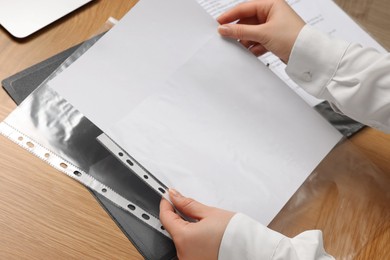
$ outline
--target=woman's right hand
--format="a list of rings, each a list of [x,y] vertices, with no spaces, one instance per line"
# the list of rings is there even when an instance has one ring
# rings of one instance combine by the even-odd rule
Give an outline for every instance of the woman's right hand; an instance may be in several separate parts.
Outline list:
[[[268,51],[279,57],[283,62],[287,63],[293,46],[298,35],[305,23],[286,2],[285,0],[253,0],[238,5],[218,17],[217,21],[221,24],[217,31],[223,36],[240,40],[242,44],[258,57]],[[236,25],[231,23],[237,21]]]

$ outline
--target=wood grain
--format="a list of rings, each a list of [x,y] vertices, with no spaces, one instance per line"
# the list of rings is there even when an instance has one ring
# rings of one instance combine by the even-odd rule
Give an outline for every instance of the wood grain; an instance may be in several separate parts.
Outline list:
[[[0,259],[143,259],[140,255],[87,190],[76,182],[58,172],[5,138],[0,136]],[[369,128],[367,128],[336,149],[329,155],[304,184],[269,226],[291,237],[305,230],[316,228],[323,230],[325,245],[328,251],[339,259],[390,259],[390,136]],[[95,0],[94,2],[67,16],[25,40],[17,40],[0,28],[0,80],[17,72],[87,39],[97,31],[110,16],[120,18],[134,5],[136,1],[122,0]],[[335,0],[339,5],[387,48],[390,49],[390,0]],[[1,88],[0,93],[0,120],[4,119],[16,106]]]

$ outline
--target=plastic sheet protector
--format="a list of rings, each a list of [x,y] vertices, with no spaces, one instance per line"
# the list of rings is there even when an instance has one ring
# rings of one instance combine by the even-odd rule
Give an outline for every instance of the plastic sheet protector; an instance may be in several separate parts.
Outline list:
[[[264,224],[268,224],[313,170],[341,138],[341,134],[310,107],[254,56],[236,42],[221,38],[217,33],[217,22],[193,0],[145,0],[138,3],[125,18],[79,59],[53,80],[49,84],[145,168],[168,187],[176,188],[184,194],[207,204],[245,213]]]

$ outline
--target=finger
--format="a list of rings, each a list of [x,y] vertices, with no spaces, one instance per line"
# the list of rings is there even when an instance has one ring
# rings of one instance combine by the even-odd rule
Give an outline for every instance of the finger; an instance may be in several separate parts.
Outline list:
[[[241,3],[229,10],[224,13],[217,18],[217,21],[221,24],[231,23],[238,20],[251,17],[257,17],[261,16],[261,23],[262,21],[263,23],[267,16],[269,9],[269,5],[266,4],[267,1],[263,2],[257,1],[248,1],[250,2]]]
[[[244,47],[249,49],[250,47],[257,44],[256,42],[252,41],[241,40],[240,42]]]
[[[160,220],[163,226],[171,235],[173,237],[183,229],[188,223],[189,222],[184,221],[180,216],[176,214],[172,206],[167,200],[163,199],[162,199],[160,203]]]
[[[252,41],[261,43],[264,38],[263,31],[263,25],[253,25],[233,24],[226,24],[218,27],[218,32],[223,36],[236,39],[243,40]]]
[[[258,57],[264,54],[269,51],[262,45],[260,44],[256,44],[254,45],[250,48],[249,49],[254,55]]]
[[[194,219],[199,220],[200,220],[206,217],[210,211],[211,208],[194,200],[190,198],[185,197],[182,195],[177,191],[173,189],[170,189],[169,192],[171,201],[178,210],[187,216]]]
[[[247,18],[243,18],[238,21],[237,24],[241,24],[254,25],[258,24],[261,22],[256,18],[258,17],[251,17]]]
[[[241,20],[236,23],[239,24],[254,25],[259,24],[259,22],[257,18],[253,17],[245,19],[239,19]],[[254,45],[258,43],[257,42],[251,41],[241,40],[240,42],[244,47],[249,48]]]

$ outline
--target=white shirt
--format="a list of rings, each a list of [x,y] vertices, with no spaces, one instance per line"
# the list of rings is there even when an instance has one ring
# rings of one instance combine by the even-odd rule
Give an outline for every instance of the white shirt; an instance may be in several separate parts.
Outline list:
[[[287,74],[300,86],[310,94],[318,98],[328,100],[336,111],[339,111],[361,123],[374,127],[382,131],[390,133],[390,53],[383,54],[372,48],[363,48],[357,44],[351,44],[345,41],[334,39],[306,25],[300,33],[294,45],[286,70]]]
[[[218,260],[225,260],[274,259],[284,259],[288,260],[307,259],[311,259],[326,260],[334,258],[326,253],[323,248],[322,232],[318,230],[312,230],[304,232],[293,238],[289,238],[268,228],[245,215],[241,213],[236,213],[230,221],[224,233],[219,250]]]
[[[347,115],[352,118],[365,124],[390,133],[390,54],[380,54],[375,49],[366,48],[340,40],[334,39],[306,25],[301,31],[293,47],[286,70],[287,74],[299,85],[315,97],[328,100],[334,109]],[[289,238],[264,226],[243,214],[237,213],[230,221],[224,233],[219,250],[218,258],[222,260],[237,259],[303,259],[307,260],[316,259],[324,260],[334,258],[325,252],[323,247],[322,234],[319,230],[306,231],[293,238]]]

